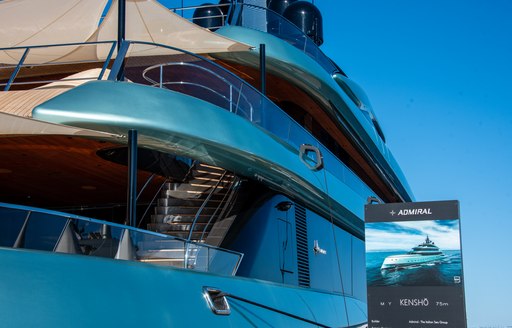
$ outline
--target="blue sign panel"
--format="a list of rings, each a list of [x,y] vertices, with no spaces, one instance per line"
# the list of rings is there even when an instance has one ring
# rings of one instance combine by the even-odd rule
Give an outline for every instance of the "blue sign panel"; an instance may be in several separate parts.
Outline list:
[[[467,327],[465,313],[459,209],[459,201],[442,201],[438,202],[425,202],[366,205],[365,210],[366,261],[368,296],[368,328],[430,327],[461,328]]]

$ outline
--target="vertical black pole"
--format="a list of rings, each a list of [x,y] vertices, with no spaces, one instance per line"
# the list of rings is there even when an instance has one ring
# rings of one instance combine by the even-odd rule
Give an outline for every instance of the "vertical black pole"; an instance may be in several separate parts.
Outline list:
[[[119,55],[120,49],[122,44],[125,39],[126,16],[126,0],[118,0],[118,24],[117,47],[117,51]],[[124,61],[119,71],[117,78],[119,80],[124,80]]]
[[[118,0],[118,28],[117,43],[117,47],[119,53],[119,51],[122,43],[125,39],[125,30],[126,10],[126,0]]]
[[[128,131],[128,178],[127,201],[127,220],[130,226],[135,227],[136,225],[136,214],[137,182],[137,131],[132,129]]]
[[[259,47],[260,53],[260,81],[261,83],[260,90],[262,94],[266,95],[266,59],[265,48],[265,44],[260,44],[260,49]]]

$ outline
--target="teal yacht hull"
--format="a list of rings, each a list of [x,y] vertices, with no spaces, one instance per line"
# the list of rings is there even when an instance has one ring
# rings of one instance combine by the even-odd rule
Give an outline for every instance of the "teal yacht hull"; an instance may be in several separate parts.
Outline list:
[[[203,287],[213,287],[242,298],[330,327],[357,325],[366,321],[366,304],[351,297],[246,278],[222,276],[194,271],[146,264],[137,262],[86,257],[78,255],[63,254],[17,249],[0,248],[2,267],[0,271],[0,319],[3,327],[111,327],[201,327],[207,322],[209,327],[312,327],[310,323],[235,299],[228,299],[231,315],[215,315],[208,306],[203,293]]]

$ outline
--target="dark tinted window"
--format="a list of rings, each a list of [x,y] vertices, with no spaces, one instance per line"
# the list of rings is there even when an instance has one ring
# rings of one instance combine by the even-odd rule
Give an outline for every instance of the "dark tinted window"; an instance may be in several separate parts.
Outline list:
[[[62,232],[67,220],[67,218],[52,215],[44,213],[31,213],[25,232],[23,248],[49,251],[53,251],[54,248]]]
[[[0,246],[5,247],[13,247],[25,220],[27,216],[27,211],[13,209],[7,208],[0,208]]]
[[[121,235],[122,229],[118,227],[114,227],[103,224],[81,220],[73,220],[73,224],[76,231],[80,235],[78,242],[84,254],[86,255],[111,258],[115,258]]]

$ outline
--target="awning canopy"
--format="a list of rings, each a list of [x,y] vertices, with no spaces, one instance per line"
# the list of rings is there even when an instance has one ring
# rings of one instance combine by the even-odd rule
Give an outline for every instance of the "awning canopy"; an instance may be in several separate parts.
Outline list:
[[[113,1],[107,14],[99,27],[98,25],[107,0],[0,0],[0,48],[55,44],[106,41],[113,41],[117,39],[117,0]],[[216,34],[194,24],[174,13],[154,0],[126,0],[126,40],[132,40],[159,43],[195,53],[208,53],[250,50],[249,46]],[[31,49],[25,61],[26,64],[58,63],[73,61],[92,61],[105,59],[110,49],[111,44],[99,45],[54,47]],[[0,64],[16,64],[22,56],[24,49],[0,51]],[[128,55],[160,55],[154,46],[138,46],[137,51]],[[167,49],[164,54],[170,54]]]
[[[89,39],[96,31],[107,0],[5,0],[0,2],[0,48],[12,47],[83,42]],[[49,62],[66,55],[78,47],[57,47],[31,50],[26,63],[40,63]],[[24,50],[0,51],[0,63],[9,64],[16,64],[23,54]]]

